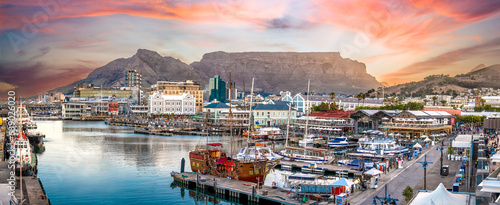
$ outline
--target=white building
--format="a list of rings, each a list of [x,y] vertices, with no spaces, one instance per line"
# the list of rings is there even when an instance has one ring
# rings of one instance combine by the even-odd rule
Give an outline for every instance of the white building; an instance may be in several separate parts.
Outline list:
[[[359,106],[378,107],[383,106],[383,100],[379,99],[367,98],[364,100],[359,100],[356,98],[347,98],[337,97],[332,100],[330,96],[318,96],[312,95],[308,97],[303,95],[299,93],[293,96],[289,95],[282,97],[282,101],[292,102],[299,112],[304,112],[308,107],[307,111],[311,109],[311,107],[321,105],[321,103],[331,103],[335,102],[339,109],[343,109],[347,111],[350,110],[355,110],[356,107]]]
[[[254,118],[254,122],[256,125],[265,126],[286,125],[288,121],[289,117],[289,106],[284,104],[259,104],[252,107],[252,114]],[[297,111],[291,108],[290,115],[290,123],[294,123],[296,119],[296,115]]]
[[[189,93],[184,93],[177,95],[164,95],[156,92],[149,96],[148,102],[149,112],[152,114],[166,114],[187,115],[194,115],[196,111],[195,108],[196,102],[194,97]]]

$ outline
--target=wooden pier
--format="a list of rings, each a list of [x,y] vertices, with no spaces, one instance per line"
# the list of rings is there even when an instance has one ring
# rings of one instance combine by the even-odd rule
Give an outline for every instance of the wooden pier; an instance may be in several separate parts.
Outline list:
[[[294,198],[295,193],[279,188],[272,189],[272,187],[264,185],[259,189],[255,183],[231,179],[193,173],[173,173],[170,174],[174,179],[174,183],[179,186],[200,192],[207,195],[211,195],[215,197],[240,204],[310,204],[317,203],[317,201],[300,202],[297,198]]]
[[[36,176],[23,176],[22,178],[23,198],[24,204],[31,205],[49,205],[50,201],[48,198],[41,182]],[[19,176],[15,176],[10,175],[11,169],[8,169],[8,161],[0,161],[0,178],[1,176],[0,183],[8,189],[3,190],[10,190],[8,184],[11,177],[15,178],[15,189],[14,193],[19,203],[21,199],[20,180]],[[5,196],[0,197],[0,203],[9,204],[10,198],[5,192]]]

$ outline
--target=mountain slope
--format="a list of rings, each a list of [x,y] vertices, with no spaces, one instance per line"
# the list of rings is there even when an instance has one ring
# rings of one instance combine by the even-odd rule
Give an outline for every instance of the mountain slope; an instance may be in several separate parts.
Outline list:
[[[500,72],[500,64],[494,65],[482,68],[478,66],[468,73],[457,75],[454,77],[450,77],[447,75],[434,75],[426,77],[424,80],[416,82],[412,82],[389,87],[385,89],[385,93],[392,94],[417,97],[418,96],[434,94],[448,94],[459,93],[468,89],[485,87],[497,89],[500,89]]]
[[[215,75],[220,75],[223,80],[229,81],[229,73],[231,72],[233,81],[236,81],[236,87],[242,92],[244,79],[247,91],[249,91],[251,85],[252,77],[255,77],[255,92],[279,93],[281,91],[290,91],[293,93],[302,93],[307,91],[307,81],[311,78],[311,92],[322,93],[328,93],[332,92],[352,94],[365,91],[382,85],[372,76],[366,73],[366,66],[362,63],[352,60],[342,58],[338,52],[310,53],[284,52],[255,52],[229,53],[220,51],[205,54],[199,62],[193,62],[191,65],[201,78],[206,79],[213,77]]]
[[[163,57],[156,52],[143,49],[139,49],[135,55],[127,59],[122,58],[114,60],[104,66],[96,69],[89,74],[87,78],[80,80],[69,85],[54,89],[53,91],[63,92],[64,94],[72,93],[73,87],[79,83],[92,83],[98,86],[102,85],[103,87],[122,86],[124,83],[125,70],[130,69],[136,69],[141,71],[143,80],[141,85],[145,88],[149,87],[157,81],[163,80],[174,81],[178,81],[193,80],[197,82],[201,82],[201,79],[191,66],[177,59],[170,57]]]

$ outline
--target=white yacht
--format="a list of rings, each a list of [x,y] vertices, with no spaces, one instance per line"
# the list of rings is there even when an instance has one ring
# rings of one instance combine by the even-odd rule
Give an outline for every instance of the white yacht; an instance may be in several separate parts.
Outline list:
[[[309,135],[305,137],[303,138],[305,139],[299,140],[299,147],[313,147],[314,142],[318,139],[317,137],[311,134],[312,135]]]
[[[396,144],[394,138],[388,137],[367,137],[363,138],[361,138],[358,142],[359,146],[357,150],[358,153],[374,154],[379,155],[396,155],[406,153],[410,150],[409,149],[405,147]]]

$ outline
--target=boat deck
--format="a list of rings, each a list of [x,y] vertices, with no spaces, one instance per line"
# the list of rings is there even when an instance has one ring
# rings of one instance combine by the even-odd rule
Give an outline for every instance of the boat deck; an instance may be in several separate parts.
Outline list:
[[[317,170],[324,170],[326,174],[327,173],[335,174],[348,172],[347,173],[355,175],[360,175],[361,173],[362,172],[351,167],[334,164],[317,164]],[[309,168],[310,164],[311,163],[309,163],[294,161],[281,160],[279,166],[287,165],[292,167],[301,168],[305,167]]]

